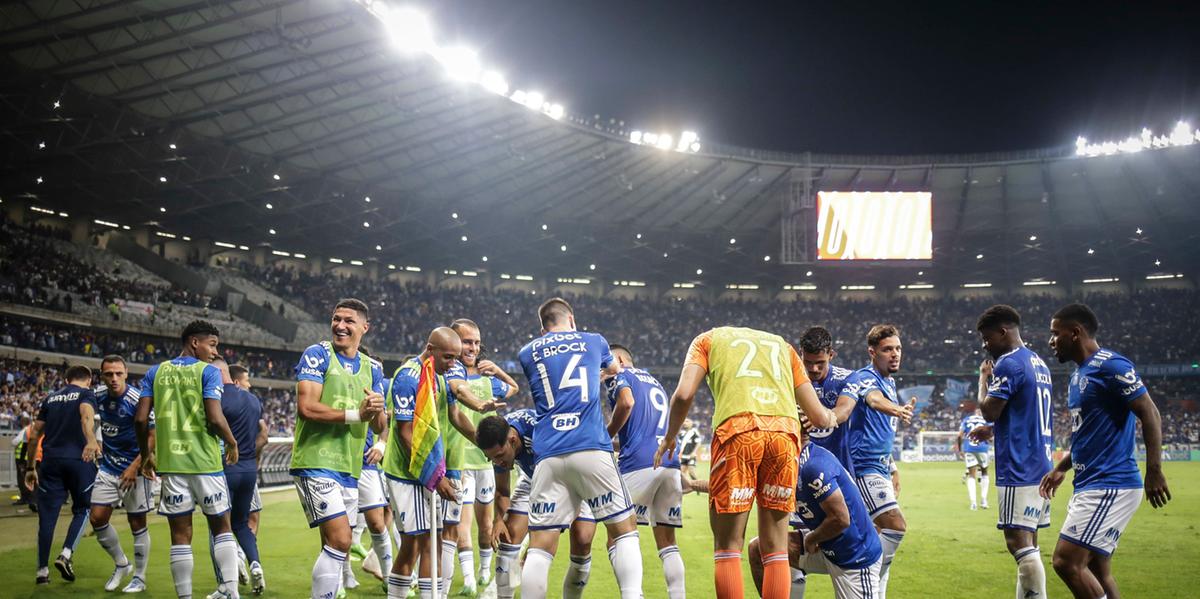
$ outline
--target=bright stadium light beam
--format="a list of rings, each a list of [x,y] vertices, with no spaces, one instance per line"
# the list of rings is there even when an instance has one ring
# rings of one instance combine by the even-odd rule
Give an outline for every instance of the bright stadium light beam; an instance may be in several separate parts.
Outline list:
[[[432,52],[436,47],[433,38],[433,29],[428,17],[420,11],[411,7],[406,7],[389,10],[384,2],[374,2],[372,8],[384,23],[393,47],[404,53]]]
[[[434,56],[444,67],[451,78],[466,82],[479,82],[482,69],[477,53],[472,49],[460,46],[435,50]]]
[[[493,70],[484,73],[480,79],[480,84],[487,90],[498,95],[507,96],[509,89],[509,85],[502,74]]]
[[[542,110],[543,106],[545,103],[545,96],[540,92],[532,91],[524,93],[524,101],[520,103],[532,110]]]

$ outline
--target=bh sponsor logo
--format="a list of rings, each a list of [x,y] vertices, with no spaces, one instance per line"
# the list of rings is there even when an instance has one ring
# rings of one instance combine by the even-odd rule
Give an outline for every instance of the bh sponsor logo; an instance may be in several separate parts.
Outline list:
[[[563,432],[573,430],[579,426],[580,420],[578,412],[574,412],[552,416],[552,426],[555,430]]]

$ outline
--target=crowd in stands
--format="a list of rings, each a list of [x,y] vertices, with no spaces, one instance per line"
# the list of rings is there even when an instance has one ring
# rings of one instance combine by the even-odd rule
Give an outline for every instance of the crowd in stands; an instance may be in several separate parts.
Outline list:
[[[872,323],[889,322],[900,327],[905,353],[905,368],[910,371],[975,368],[983,357],[974,324],[980,313],[993,302],[987,299],[963,298],[770,302],[603,298],[571,296],[580,327],[603,332],[608,339],[632,347],[641,365],[679,367],[691,339],[702,330],[721,325],[741,325],[777,332],[795,343],[806,327],[819,324],[831,330],[844,360],[855,363],[865,358],[865,333]],[[292,298],[312,314],[326,314],[341,297],[356,297],[370,304],[372,328],[369,342],[378,349],[401,353],[421,347],[428,330],[459,316],[469,316],[483,327],[485,344],[499,360],[513,359],[521,346],[537,333],[536,308],[545,298],[524,291],[431,287],[422,284],[379,281],[330,274],[316,275],[278,266],[259,267],[244,263],[240,264],[246,275],[281,296]],[[1176,334],[1172,315],[1200,312],[1200,293],[1187,290],[1143,290],[1130,294],[1090,294],[1086,299],[1101,319],[1101,342],[1117,349],[1138,363],[1175,363],[1200,357],[1200,337]],[[1046,341],[1050,316],[1064,301],[1044,296],[1021,296],[1010,300],[1025,318],[1026,340],[1043,355],[1050,354]]]
[[[117,300],[142,302],[148,304],[173,303],[221,310],[224,306],[224,300],[161,284],[150,283],[123,276],[120,260],[108,268],[94,265],[72,253],[62,251],[63,231],[38,225],[24,227],[5,221],[0,221],[0,301],[9,302],[71,313],[75,301],[108,308],[114,316],[119,318],[119,310],[112,310]]]

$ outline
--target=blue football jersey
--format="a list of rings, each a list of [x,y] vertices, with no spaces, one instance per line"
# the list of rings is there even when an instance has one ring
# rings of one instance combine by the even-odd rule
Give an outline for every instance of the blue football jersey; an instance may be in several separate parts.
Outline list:
[[[1142,481],[1135,457],[1136,418],[1130,409],[1130,403],[1148,393],[1132,362],[1111,350],[1101,349],[1073,373],[1070,384],[1068,405],[1072,420],[1072,434],[1071,455],[1075,471],[1074,486],[1076,492],[1091,489],[1142,488]]]
[[[796,515],[808,530],[815,530],[827,517],[820,503],[840,489],[850,515],[850,524],[841,534],[818,545],[827,559],[841,568],[856,569],[868,567],[880,559],[882,552],[881,544],[863,500],[851,476],[832,453],[817,445],[808,442],[801,452],[799,459],[799,474],[796,492]]]
[[[634,399],[634,404],[627,420],[618,433],[620,449],[618,465],[621,474],[652,467],[655,454],[660,443],[666,434],[669,402],[667,394],[657,379],[643,369],[627,368],[608,381],[608,393],[610,406],[615,406],[621,389],[629,389]],[[672,457],[668,460],[665,455],[662,467],[680,468],[679,451]]]
[[[119,396],[110,395],[107,387],[101,386],[94,392],[101,424],[102,450],[100,469],[114,476],[120,476],[138,456],[140,451],[134,422],[137,406],[140,396],[140,388],[135,385],[126,385],[125,393]],[[149,425],[153,428],[153,412],[151,412]]]
[[[43,459],[53,458],[82,460],[83,450],[86,444],[80,412],[81,404],[88,403],[95,407],[94,393],[89,389],[68,383],[64,388],[50,394],[41,401],[37,419],[44,422],[42,448]]]
[[[994,424],[994,439],[996,458],[996,484],[1002,486],[1026,486],[1039,484],[1043,476],[1051,469],[1052,435],[1052,398],[1051,375],[1044,361],[1034,352],[1022,346],[1000,357],[995,363],[987,392],[988,396],[1004,400],[1006,404],[1000,416]]]
[[[866,404],[866,397],[871,391],[880,390],[888,401],[900,405],[894,378],[882,376],[872,365],[854,371],[847,380],[841,394],[851,397],[857,402],[851,415],[848,439],[851,459],[856,477],[871,473],[890,478],[889,463],[892,456],[896,428],[898,419],[870,407]]]
[[[532,477],[535,464],[536,466],[537,457],[533,449],[533,441],[534,431],[537,421],[536,411],[527,408],[513,411],[504,416],[510,427],[516,431],[522,440],[523,448],[515,457],[516,466],[527,476]]]
[[[256,395],[234,384],[225,384],[221,405],[222,412],[238,445],[238,462],[232,466],[225,466],[225,472],[248,472],[257,471],[256,443],[259,430],[259,422],[262,416],[262,402]]]
[[[971,414],[963,418],[960,427],[960,431],[962,435],[962,451],[968,453],[978,453],[987,452],[990,448],[990,443],[985,441],[977,443],[973,441],[969,435],[971,431],[980,426],[984,426],[988,424],[983,417],[975,414]]]
[[[832,453],[853,476],[854,472],[848,441],[849,420],[840,426],[832,429],[822,428],[810,428],[808,432],[811,441]],[[830,365],[823,380],[811,382],[823,406],[833,409],[853,371],[836,366]]]
[[[608,342],[599,334],[577,331],[549,332],[522,347],[519,356],[523,371],[529,382],[536,409],[537,417],[534,452],[539,460],[558,455],[591,450],[611,452],[611,439],[608,435],[600,404],[603,400],[600,382],[601,371],[613,361]]]

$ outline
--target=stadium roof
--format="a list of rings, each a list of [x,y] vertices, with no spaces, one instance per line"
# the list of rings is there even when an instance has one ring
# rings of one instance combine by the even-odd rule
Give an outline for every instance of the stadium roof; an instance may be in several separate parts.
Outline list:
[[[683,153],[632,144],[622,122],[569,115],[560,121],[477,87],[454,80],[433,59],[397,55],[382,24],[361,4],[347,0],[24,1],[0,8],[5,164],[0,195],[78,217],[136,226],[144,225],[181,236],[344,259],[448,268],[532,273],[539,276],[728,283],[803,283],[812,266],[779,263],[782,203],[795,182],[811,175],[813,190],[931,190],[934,198],[934,257],[932,265],[891,268],[821,264],[813,277],[883,283],[983,281],[1020,286],[1022,280],[1139,279],[1156,272],[1194,272],[1200,261],[1200,145],[1080,159],[1070,147],[1001,154],[949,156],[862,156],[798,155],[723,146],[705,139],[700,153]]]

